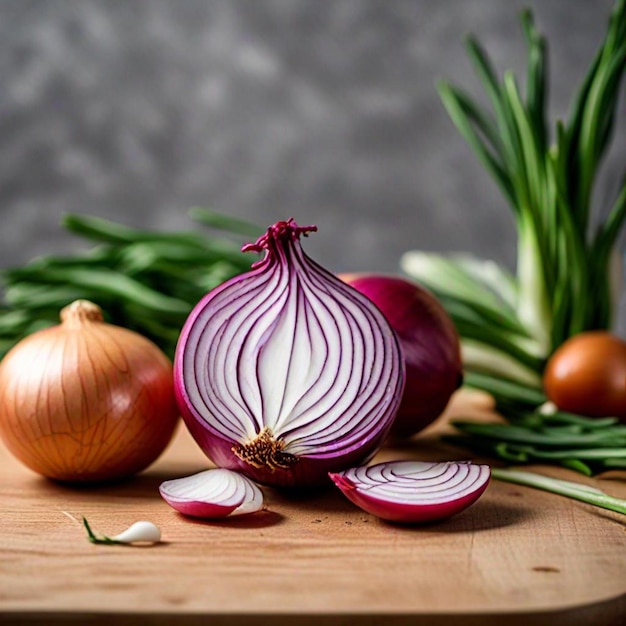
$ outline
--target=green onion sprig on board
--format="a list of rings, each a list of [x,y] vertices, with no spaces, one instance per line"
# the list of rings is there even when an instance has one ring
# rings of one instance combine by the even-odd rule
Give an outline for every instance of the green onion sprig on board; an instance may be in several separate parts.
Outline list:
[[[620,424],[617,418],[587,418],[578,415],[559,412],[548,414],[534,412],[507,413],[508,423],[484,423],[468,420],[458,420],[451,422],[461,433],[443,436],[447,441],[502,460],[508,464],[541,464],[560,465],[589,476],[609,470],[626,469],[626,424]]]

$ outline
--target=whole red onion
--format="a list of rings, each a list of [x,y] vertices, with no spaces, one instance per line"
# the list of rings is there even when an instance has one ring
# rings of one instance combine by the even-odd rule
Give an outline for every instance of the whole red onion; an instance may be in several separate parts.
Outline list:
[[[451,319],[437,298],[423,287],[402,277],[371,273],[339,274],[339,277],[372,300],[385,316],[398,336],[404,355],[406,370],[406,381],[401,404],[391,432],[399,436],[409,436],[422,430],[440,416],[446,407],[452,394],[462,383],[462,362],[459,336]]]

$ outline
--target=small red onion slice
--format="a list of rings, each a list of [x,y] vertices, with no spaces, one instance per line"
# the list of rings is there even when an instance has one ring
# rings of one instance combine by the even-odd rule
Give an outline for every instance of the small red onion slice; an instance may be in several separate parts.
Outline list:
[[[404,523],[414,523],[440,520],[458,513],[473,504],[484,492],[489,482],[491,473],[489,466],[460,462],[439,462],[396,461],[383,463],[367,467],[358,467],[330,474],[331,479],[354,504],[366,511],[385,520]]]
[[[159,488],[160,493],[164,500],[177,511],[189,516],[208,519],[238,516],[256,512],[263,508],[263,495],[258,486],[246,477],[231,470],[218,468],[206,470],[190,476],[166,481],[161,484]]]

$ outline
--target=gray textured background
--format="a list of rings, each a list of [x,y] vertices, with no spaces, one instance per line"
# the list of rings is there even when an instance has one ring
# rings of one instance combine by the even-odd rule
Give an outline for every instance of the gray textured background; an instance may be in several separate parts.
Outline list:
[[[65,211],[89,213],[152,228],[188,228],[187,208],[199,204],[267,224],[293,215],[300,223],[316,223],[321,231],[307,241],[307,251],[334,270],[395,270],[400,256],[407,249],[466,250],[513,265],[515,238],[509,210],[446,116],[433,85],[441,76],[477,90],[461,41],[472,30],[493,55],[500,70],[524,67],[524,46],[517,15],[524,5],[532,7],[539,27],[551,40],[551,114],[562,116],[604,32],[613,0],[430,0],[284,0],[252,1],[148,0],[144,1],[52,0],[2,0],[0,8],[0,266],[17,265],[37,254],[74,249],[83,243],[60,231],[58,220]],[[625,106],[620,109],[619,138],[598,196],[613,197],[626,156]]]

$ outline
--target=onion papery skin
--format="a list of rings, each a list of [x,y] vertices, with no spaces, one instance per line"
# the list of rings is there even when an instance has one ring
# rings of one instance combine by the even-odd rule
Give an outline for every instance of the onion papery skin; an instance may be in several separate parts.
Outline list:
[[[370,273],[345,273],[338,276],[372,300],[385,316],[398,336],[404,356],[406,369],[406,381],[402,401],[390,433],[398,437],[408,437],[421,431],[435,421],[444,411],[452,395],[462,384],[463,374],[460,339],[454,323],[437,298],[422,286],[398,276]]]
[[[451,517],[472,505],[484,492],[489,484],[491,473],[489,466],[466,463],[447,462],[443,463],[408,461],[394,461],[366,467],[355,467],[329,476],[350,501],[363,510],[384,520],[407,524],[433,522]]]
[[[31,334],[11,349],[0,363],[0,435],[8,448],[27,467],[48,478],[71,483],[97,483],[126,478],[144,469],[159,457],[171,439],[180,418],[175,398],[171,362],[155,344],[133,331],[104,322],[99,307],[86,301],[76,301],[61,311],[63,323]]]
[[[386,438],[398,408],[404,384],[404,365],[397,337],[383,315],[370,300],[313,261],[301,250],[300,237],[316,228],[299,226],[291,220],[275,224],[255,243],[243,249],[266,253],[249,271],[214,289],[197,304],[182,329],[174,361],[175,387],[182,416],[197,443],[217,466],[239,471],[259,483],[277,487],[306,488],[328,484],[328,472],[341,470],[371,457]]]
[[[263,509],[263,493],[256,484],[242,474],[226,469],[218,468],[207,470],[187,477],[166,481],[160,485],[159,491],[164,500],[177,511],[188,516],[205,519],[217,519],[245,515],[257,512]]]

